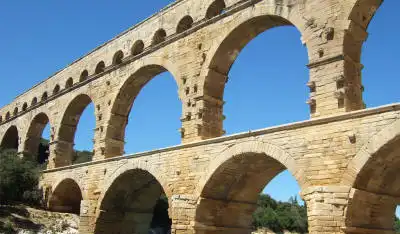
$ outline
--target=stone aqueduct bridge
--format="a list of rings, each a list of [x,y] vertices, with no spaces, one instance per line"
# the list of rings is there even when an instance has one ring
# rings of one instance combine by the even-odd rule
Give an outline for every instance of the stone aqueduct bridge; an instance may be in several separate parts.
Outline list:
[[[169,197],[169,214],[172,219],[172,233],[249,233],[252,213],[259,193],[274,176],[286,169],[290,171],[301,187],[301,194],[307,204],[310,233],[392,233],[394,209],[400,200],[400,105],[395,104],[373,109],[363,109],[360,56],[362,44],[367,37],[366,29],[381,1],[376,0],[181,0],[170,5],[138,25],[125,32],[31,89],[0,110],[0,131],[1,147],[17,148],[19,152],[35,153],[44,127],[49,122],[51,127],[50,163],[41,180],[50,209],[79,212],[81,218],[80,233],[147,233],[154,205],[161,192]],[[223,92],[229,70],[240,50],[254,37],[271,27],[290,25],[298,29],[309,54],[310,120],[231,136],[223,136]],[[143,86],[156,75],[165,71],[171,72],[177,84],[182,105],[181,145],[123,157],[124,133],[128,115],[135,98]],[[94,160],[87,163],[71,165],[74,134],[82,111],[92,101],[95,106],[96,124],[94,142]]]

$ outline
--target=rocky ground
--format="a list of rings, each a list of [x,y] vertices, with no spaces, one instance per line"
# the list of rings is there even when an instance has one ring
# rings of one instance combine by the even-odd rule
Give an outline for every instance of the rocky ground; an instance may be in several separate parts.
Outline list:
[[[251,234],[276,234],[276,233],[268,229],[260,229],[256,231]],[[279,234],[297,234],[299,233],[294,233],[287,231],[285,231],[282,233]]]
[[[3,234],[78,234],[79,216],[71,214],[66,214],[46,211],[20,205],[13,206],[0,206],[0,233]]]
[[[0,234],[78,234],[79,216],[77,215],[52,212],[36,209],[22,205],[15,205],[13,206],[0,206]],[[276,234],[268,229],[260,229],[252,234]],[[284,232],[284,234],[295,234],[288,232]]]

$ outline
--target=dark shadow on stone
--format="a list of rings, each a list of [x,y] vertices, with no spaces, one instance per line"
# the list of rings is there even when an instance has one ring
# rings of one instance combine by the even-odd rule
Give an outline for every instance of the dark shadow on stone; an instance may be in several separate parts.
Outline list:
[[[27,219],[17,218],[19,217],[13,217],[12,220],[16,227],[22,229],[36,231],[40,230],[44,225],[38,224],[35,223]]]
[[[20,207],[2,206],[0,206],[0,217],[6,217],[12,215],[10,214],[15,214],[24,217],[29,218],[29,213],[26,208]]]

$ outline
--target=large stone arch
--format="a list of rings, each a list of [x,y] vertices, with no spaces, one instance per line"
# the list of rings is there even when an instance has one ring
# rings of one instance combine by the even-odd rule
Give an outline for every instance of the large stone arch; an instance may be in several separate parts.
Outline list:
[[[180,100],[181,100],[180,89],[180,83],[179,76],[173,65],[169,62],[157,57],[151,59],[147,59],[139,63],[135,63],[136,67],[132,72],[128,72],[129,75],[124,78],[120,86],[111,103],[111,111],[109,114],[108,125],[106,128],[105,139],[105,150],[104,154],[105,158],[123,155],[124,151],[125,130],[127,123],[129,114],[136,98],[145,85],[156,76],[164,72],[170,72],[172,75],[177,85],[177,93]]]
[[[381,149],[390,142],[395,140],[400,134],[400,120],[395,120],[395,121],[373,136],[360,148],[354,157],[349,163],[343,175],[342,182],[340,183],[344,184],[353,185],[355,182],[357,176],[365,166],[370,159]]]
[[[350,4],[346,4],[342,11],[344,12],[344,16],[348,22],[345,27],[346,33],[343,39],[343,52],[348,56],[357,64],[354,65],[360,64],[361,60],[362,47],[364,43],[368,36],[368,27],[374,17],[376,12],[379,8],[383,2],[383,0],[352,0]],[[347,72],[352,72],[360,75],[361,67],[354,66],[354,68],[349,67]],[[356,71],[352,71],[353,68]],[[350,5],[351,7],[346,7]]]
[[[20,140],[19,131],[16,125],[11,125],[6,131],[2,137],[0,148],[5,149],[13,149],[18,150],[19,148]]]
[[[210,49],[204,63],[201,77],[204,77],[203,86],[204,84],[204,94],[210,96],[221,99],[225,82],[230,69],[240,52],[249,42],[261,33],[278,26],[293,26],[298,29],[302,36],[307,35],[305,27],[306,23],[304,18],[301,17],[300,12],[297,5],[292,8],[280,6],[274,6],[267,3],[261,3],[244,10],[241,15],[235,18],[235,23],[222,33]],[[212,89],[217,89],[212,92]],[[214,93],[215,91],[219,94]]]
[[[342,179],[342,184],[349,184],[352,188],[349,195],[349,202],[345,213],[346,233],[352,234],[355,233],[394,233],[393,228],[394,215],[396,207],[400,202],[400,162],[399,158],[400,150],[400,120],[396,120],[371,138],[357,153],[355,157],[351,160]]]
[[[96,223],[94,233],[110,233],[110,229],[119,233],[138,233],[142,234],[148,233],[153,216],[153,210],[156,206],[160,195],[164,194],[171,199],[172,192],[166,183],[167,179],[159,173],[156,167],[145,161],[138,160],[133,162],[127,162],[125,165],[110,173],[106,178],[103,185],[103,190],[99,198],[96,213]]]
[[[93,98],[87,94],[78,94],[71,100],[62,113],[60,122],[57,130],[55,139],[56,145],[55,154],[53,158],[55,167],[66,166],[72,164],[73,156],[74,136],[75,138],[76,129],[79,122],[81,116],[86,107],[91,103],[95,104]]]
[[[35,115],[30,121],[28,128],[25,134],[24,144],[23,149],[25,154],[31,157],[34,157],[36,161],[39,150],[40,145],[43,132],[47,124],[51,124],[49,125],[52,126],[51,121],[48,115],[44,112],[40,112],[40,113]],[[49,139],[51,141],[55,139]],[[52,135],[49,137],[52,138]]]
[[[52,188],[51,194],[48,201],[48,208],[53,211],[69,213],[80,214],[80,205],[82,200],[84,200],[84,193],[81,187],[75,178],[66,176],[56,182]]]
[[[301,170],[297,169],[295,159],[289,154],[277,146],[258,140],[239,143],[232,143],[222,152],[220,157],[214,158],[205,172],[205,176],[201,179],[196,190],[196,193],[199,199],[195,217],[195,233],[251,233],[251,228],[252,214],[256,208],[256,203],[259,195],[264,187],[278,174],[286,169],[295,177],[301,187],[304,187],[306,180]]]
[[[364,42],[368,39],[368,34],[367,30],[370,23],[377,10],[384,0],[352,0],[341,4],[342,8],[341,11],[344,15],[342,17],[345,23],[342,25],[336,25],[339,27],[335,31],[340,31],[338,34],[342,35],[340,41],[342,45],[342,53],[344,58],[342,66],[343,73],[338,80],[342,87],[337,94],[344,97],[345,101],[348,110],[357,110],[365,108],[365,106],[362,95],[363,91],[362,74],[363,65],[361,59],[362,49]]]
[[[271,28],[278,26],[295,26],[300,33],[299,39],[309,40],[311,32],[305,28],[306,20],[302,16],[303,9],[296,5],[291,6],[275,5],[267,1],[263,1],[246,8],[223,19],[226,23],[220,25],[216,24],[212,27],[217,27],[213,30],[220,32],[215,37],[203,57],[202,67],[197,85],[199,90],[197,99],[199,100],[197,104],[201,107],[202,120],[204,121],[202,131],[206,132],[207,138],[220,136],[224,134],[223,125],[223,110],[225,85],[228,80],[228,75],[232,65],[237,58],[241,50],[253,39],[263,32]],[[310,57],[310,51],[308,51],[308,57]]]

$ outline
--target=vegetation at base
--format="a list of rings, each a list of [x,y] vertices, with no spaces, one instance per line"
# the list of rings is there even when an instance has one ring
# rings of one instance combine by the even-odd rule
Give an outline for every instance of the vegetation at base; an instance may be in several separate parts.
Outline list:
[[[38,188],[38,184],[40,173],[40,168],[37,162],[26,159],[27,157],[20,158],[15,150],[0,150],[0,204],[8,204],[14,202],[20,202],[33,205],[39,205],[42,199],[42,192]]]
[[[394,228],[394,229],[396,233],[400,234],[400,221],[398,217],[395,217]]]
[[[267,228],[275,232],[280,233],[285,230],[293,232],[302,233],[308,233],[307,211],[306,206],[300,205],[296,197],[290,198],[288,202],[280,202],[275,200],[268,195],[264,194],[261,194],[258,201],[258,207],[253,214],[253,224],[255,229],[263,228]]]

